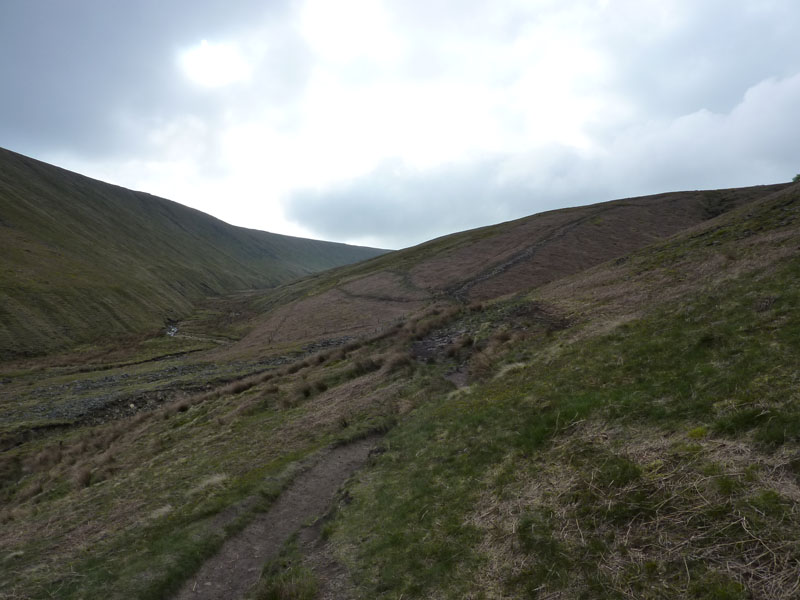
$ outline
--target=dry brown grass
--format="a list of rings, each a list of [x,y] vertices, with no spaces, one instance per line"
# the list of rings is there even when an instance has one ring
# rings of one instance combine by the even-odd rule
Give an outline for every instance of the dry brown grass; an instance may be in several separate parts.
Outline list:
[[[710,216],[707,207],[709,192],[678,192],[647,197],[634,198],[535,215],[479,232],[466,232],[438,252],[421,261],[410,270],[411,281],[419,288],[428,290],[461,289],[473,301],[500,297],[538,286],[630,252],[704,221]],[[754,200],[774,192],[778,188],[749,188],[724,191],[730,207]]]
[[[393,414],[407,414],[428,391],[401,393],[405,384],[390,375],[414,365],[405,351],[406,336],[427,335],[448,323],[460,309],[436,306],[429,309],[413,295],[387,299],[358,297],[374,283],[382,294],[400,281],[393,276],[349,281],[345,291],[335,289],[273,310],[238,348],[217,351],[217,358],[259,352],[269,346],[269,354],[296,352],[306,339],[361,337],[361,341],[302,360],[279,373],[257,374],[200,394],[178,398],[155,412],[65,438],[64,448],[35,447],[36,473],[25,473],[30,484],[2,515],[1,520],[25,519],[23,524],[0,530],[0,545],[7,548],[34,539],[47,559],[65,565],[78,552],[96,547],[168,506],[182,518],[193,519],[186,490],[204,489],[211,494],[224,484],[203,486],[210,473],[224,472],[236,483],[255,480],[254,469],[326,439],[345,438],[356,423],[365,429]],[[534,558],[522,554],[515,542],[520,511],[552,502],[564,518],[556,536],[569,548],[581,548],[588,529],[572,518],[570,495],[586,488],[593,471],[580,464],[556,472],[552,464],[561,464],[570,447],[556,445],[552,456],[530,457],[508,456],[508,462],[519,461],[507,495],[487,495],[470,519],[484,534],[484,548],[490,559],[484,573],[466,573],[488,597],[502,597],[506,593],[498,581],[527,567]],[[613,325],[656,305],[660,299],[640,289],[698,285],[696,281],[681,281],[664,269],[645,278],[626,263],[602,268],[544,287],[539,294],[579,322],[553,342],[553,347],[579,337],[587,317]],[[662,456],[680,442],[678,433],[667,443],[653,431],[639,436],[589,428],[572,432],[594,444],[598,450],[621,455],[643,467],[658,494],[669,489],[698,501],[717,498],[716,478],[691,467],[670,469]],[[658,521],[639,521],[630,529],[608,528],[629,550],[625,560],[620,546],[613,546],[600,568],[623,595],[628,592],[622,575],[626,565],[664,554],[688,536],[675,512],[664,512]],[[758,457],[749,449],[705,439],[691,442],[701,447],[705,462],[715,463],[727,476],[746,477],[749,464],[758,464],[752,484],[775,491],[797,503],[797,486],[788,473],[792,456]],[[417,271],[418,276],[435,276],[437,269],[450,270],[450,275],[469,277],[537,241],[536,230],[546,219],[523,230],[512,224],[499,229],[502,238],[468,250],[484,257],[451,252]],[[769,247],[773,254],[792,250],[791,238],[753,236],[692,265],[678,265],[697,278],[711,283],[726,264],[744,272],[757,271],[764,261],[754,255]],[[764,535],[761,542],[752,538],[742,541],[748,564],[731,567],[735,577],[761,577],[759,590],[769,594],[764,572],[791,590],[784,565],[770,566],[754,551],[781,548]],[[502,331],[477,348],[472,367],[477,377],[491,377],[510,340]],[[541,277],[535,259],[527,267],[515,266],[477,290],[497,293],[525,269],[531,270],[515,280],[518,287]],[[58,479],[75,487],[63,497],[47,498]],[[639,528],[663,546],[643,547],[634,536]],[[712,544],[698,548],[715,560],[726,552]],[[455,346],[473,352],[473,339],[456,340]],[[474,306],[466,316],[476,322],[485,306]],[[0,469],[14,473],[20,467],[8,459]],[[549,252],[578,237],[564,236]],[[584,258],[569,257],[571,269]]]
[[[640,269],[634,260],[620,264],[608,263],[551,283],[536,290],[536,298],[554,306],[574,323],[566,339],[573,342],[610,331],[622,324],[639,318],[646,313],[677,301],[701,290],[712,292],[727,281],[751,274],[767,279],[781,261],[797,254],[793,242],[797,233],[791,230],[769,232],[729,243],[720,250],[692,254],[691,258],[659,268]],[[691,232],[696,234],[708,226],[699,226]],[[732,252],[739,258],[731,259]],[[689,231],[680,238],[690,236]]]
[[[790,532],[800,525],[800,486],[788,467],[789,454],[768,455],[758,453],[747,443],[716,439],[696,440],[681,433],[667,436],[655,431],[612,428],[582,422],[575,424],[554,448],[535,461],[536,469],[522,468],[512,454],[487,474],[487,483],[508,472],[514,473],[512,482],[500,490],[491,484],[467,522],[484,534],[478,552],[487,559],[478,571],[463,574],[471,579],[472,597],[513,597],[506,583],[537,565],[537,555],[522,549],[517,529],[523,516],[537,510],[551,515],[554,538],[576,561],[596,535],[612,541],[600,562],[592,565],[602,575],[608,592],[626,597],[640,597],[635,582],[650,565],[680,564],[687,560],[742,583],[758,598],[794,599],[800,587],[800,564],[791,549],[799,544]],[[795,508],[788,513],[784,531],[781,526],[756,533],[745,514],[731,508],[729,484],[741,503],[768,490],[786,499]],[[654,501],[655,511],[621,521],[603,519],[603,512],[585,514],[586,506],[575,503],[591,489],[611,508],[646,489]],[[621,456],[641,467],[643,478],[618,487],[595,488],[593,481],[605,455]],[[662,573],[663,580],[655,582],[651,597],[692,597],[692,578],[687,565],[685,572]],[[587,593],[584,582],[578,576],[562,587],[540,589],[547,598],[573,598]],[[585,464],[572,458],[578,447],[592,448],[593,461]],[[708,522],[708,515],[721,515]]]
[[[413,362],[412,355],[408,352],[398,352],[400,351],[391,353],[384,358],[383,363],[383,368],[386,373],[393,373],[407,368],[411,366]]]
[[[251,397],[239,402],[238,405],[223,418],[220,419],[223,424],[228,424],[234,422],[239,416],[247,416],[253,414],[259,410],[261,410],[268,404],[263,397],[253,396]]]
[[[33,461],[33,466],[32,470],[37,471],[47,470],[60,463],[63,457],[62,450],[62,444],[52,444],[40,451],[35,457]]]
[[[260,383],[260,378],[256,377],[252,378],[235,381],[219,389],[219,395],[234,395],[239,394],[250,389],[259,383]]]
[[[512,335],[507,330],[502,330],[493,334],[488,338],[484,338],[472,347],[472,352],[467,364],[468,375],[470,381],[484,381],[495,375],[498,359],[501,358],[504,352],[503,347],[512,339]]]
[[[352,423],[357,421],[356,416],[368,412],[376,414],[397,414],[397,393],[401,387],[401,383],[393,383],[383,387],[379,385],[384,381],[381,372],[373,372],[332,388],[311,398],[304,407],[308,408],[292,427],[314,429],[326,423],[335,423],[340,424],[344,421]]]
[[[91,481],[92,473],[90,467],[86,466],[80,466],[73,471],[73,480],[75,484],[78,488],[88,487]]]
[[[371,299],[382,299],[394,301],[424,301],[430,296],[427,291],[412,287],[406,284],[401,276],[396,273],[388,272],[380,272],[347,282],[341,285],[341,289],[350,295],[363,297]]]
[[[238,344],[221,352],[244,354],[269,346],[285,345],[344,334],[367,336],[373,332],[384,332],[398,319],[418,312],[423,307],[421,289],[444,289],[459,282],[470,284],[476,278],[470,292],[484,298],[493,298],[561,278],[669,235],[706,218],[704,193],[688,192],[628,200],[543,214],[500,226],[489,235],[475,238],[423,260],[410,269],[412,287],[397,273],[383,272],[354,277],[341,283],[341,289],[333,288],[277,308],[267,315],[250,335]],[[435,326],[435,314],[429,311],[414,321],[410,330],[413,336],[426,336]],[[738,202],[765,192],[755,189],[741,192]],[[627,294],[631,289],[627,286],[619,294]],[[636,298],[628,297],[630,303],[636,303]]]
[[[491,352],[486,350],[475,353],[470,359],[468,368],[469,380],[474,381],[479,381],[484,380],[490,377],[494,371],[494,360],[495,358]]]
[[[221,359],[273,351],[279,347],[348,335],[353,336],[367,336],[379,333],[402,318],[417,311],[424,305],[422,300],[414,301],[368,298],[349,295],[336,288],[277,308],[257,324],[251,333],[239,342],[219,351],[216,356]]]
[[[365,362],[358,377],[335,386],[353,365],[313,361],[320,375],[303,379],[305,372],[282,376],[260,374],[202,393],[175,399],[153,412],[69,433],[62,446],[43,445],[23,460],[38,470],[36,474],[27,473],[24,487],[0,513],[0,546],[14,548],[33,543],[41,544],[47,562],[63,566],[71,555],[106,543],[139,522],[151,522],[164,506],[177,507],[168,511],[190,514],[196,504],[226,488],[226,482],[203,487],[209,473],[219,472],[220,460],[225,464],[224,472],[236,482],[289,452],[301,452],[323,436],[348,436],[350,428],[361,427],[371,413],[382,418],[386,411],[394,411],[394,388],[375,389],[386,381],[379,362],[358,342],[349,347],[352,363]],[[3,455],[2,466],[15,480],[24,465]],[[310,386],[311,394],[298,400],[295,386]],[[23,512],[30,506],[41,512],[42,517],[35,519]],[[284,407],[300,408],[285,416],[279,413]],[[203,489],[188,499],[189,490]]]

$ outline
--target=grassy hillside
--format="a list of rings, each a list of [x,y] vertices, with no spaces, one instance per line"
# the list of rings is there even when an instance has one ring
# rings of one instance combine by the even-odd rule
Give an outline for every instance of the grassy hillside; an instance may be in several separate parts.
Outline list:
[[[454,234],[352,266],[333,270],[253,298],[253,318],[249,335],[239,344],[227,350],[224,356],[244,355],[336,336],[372,334],[419,310],[430,302],[480,302],[532,288],[620,256],[785,188],[786,184],[745,188],[680,192],[628,199],[548,212],[501,224]]]
[[[166,319],[185,315],[198,299],[242,289],[271,287],[314,272],[375,256],[379,250],[302,239],[233,227],[203,213],[160,198],[110,185],[0,149],[0,359],[39,353],[104,336],[158,329]]]
[[[503,330],[468,358],[472,384],[425,404],[386,437],[387,451],[351,490],[330,530],[337,556],[351,568],[358,597],[725,598],[797,598],[800,561],[800,399],[797,389],[797,366],[800,362],[800,319],[795,308],[800,300],[800,185],[715,223],[588,272],[539,289],[507,305],[493,305],[470,327],[468,317],[457,317],[450,329]],[[562,318],[556,327],[546,320],[502,319],[501,314],[522,315],[531,307]]]
[[[264,513],[322,448],[371,435],[385,436],[367,466],[346,484],[329,515],[315,525],[322,538],[304,544],[302,535],[288,541],[280,557],[267,565],[251,598],[309,598],[326,596],[362,598],[796,598],[800,587],[800,402],[796,367],[800,362],[800,185],[776,187],[750,202],[615,259],[494,298],[462,303],[458,291],[405,298],[418,306],[359,337],[346,327],[326,345],[270,347],[234,361],[220,361],[221,349],[174,356],[189,340],[163,340],[149,350],[156,359],[175,345],[169,359],[5,372],[0,393],[4,422],[22,422],[68,400],[82,406],[116,394],[112,412],[78,415],[18,437],[0,456],[0,561],[5,575],[0,592],[16,598],[169,598],[229,538]],[[341,286],[343,296],[400,303],[396,292],[385,293],[403,274],[460,248],[459,236],[430,243],[439,254],[426,256],[421,248],[397,254],[408,269],[389,256],[285,287],[269,297],[231,299],[230,307],[263,304],[275,312],[293,295],[299,305]],[[196,319],[194,327],[211,335],[221,321]],[[591,248],[605,244],[586,230]]]

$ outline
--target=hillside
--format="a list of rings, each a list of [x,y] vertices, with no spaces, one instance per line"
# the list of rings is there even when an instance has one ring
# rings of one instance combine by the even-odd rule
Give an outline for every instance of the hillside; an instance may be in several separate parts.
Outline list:
[[[505,223],[450,235],[353,266],[330,271],[262,295],[254,301],[252,329],[242,342],[226,351],[228,356],[290,346],[330,337],[374,333],[417,311],[430,302],[476,303],[523,291],[623,255],[740,206],[784,189],[786,184],[745,188],[679,192],[627,199],[547,212]]]
[[[800,587],[800,408],[796,371],[800,358],[800,184],[710,192],[686,192],[554,212],[452,236],[258,293],[207,301],[178,325],[187,337],[149,339],[134,349],[108,356],[22,363],[0,374],[0,559],[5,576],[0,593],[12,598],[393,598],[796,598]]]
[[[4,150],[0,149],[0,359],[43,353],[105,336],[151,331],[163,327],[165,320],[185,316],[199,299],[243,289],[272,287],[311,273],[376,256],[380,250],[303,239],[234,227],[200,212],[160,198],[110,185]]]

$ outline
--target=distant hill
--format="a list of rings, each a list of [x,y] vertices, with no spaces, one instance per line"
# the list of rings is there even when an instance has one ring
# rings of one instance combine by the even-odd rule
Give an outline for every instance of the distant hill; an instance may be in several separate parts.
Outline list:
[[[230,351],[245,354],[279,344],[288,344],[345,334],[353,335],[374,332],[434,301],[474,303],[522,292],[621,256],[725,213],[735,208],[783,190],[789,183],[742,188],[677,192],[625,199],[541,213],[513,221],[453,234],[358,264],[330,271],[265,293],[254,313],[262,313],[250,335]]]
[[[152,330],[187,313],[198,299],[243,289],[271,287],[314,272],[380,255],[382,250],[291,237],[232,226],[199,211],[150,195],[107,184],[0,148],[0,359],[43,353],[103,336]]]

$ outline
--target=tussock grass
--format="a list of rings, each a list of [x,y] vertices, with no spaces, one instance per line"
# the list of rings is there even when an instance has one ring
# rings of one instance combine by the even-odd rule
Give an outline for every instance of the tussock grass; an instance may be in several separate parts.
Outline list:
[[[410,369],[413,360],[409,352],[393,352],[385,357],[383,367],[387,373],[395,373],[399,371]]]
[[[248,600],[313,600],[317,597],[318,587],[317,578],[314,572],[303,564],[302,555],[298,549],[296,537],[286,543],[279,556],[268,563],[264,568],[261,575],[261,579],[252,592],[248,594]]]
[[[378,357],[374,358],[367,358],[356,360],[347,375],[350,378],[357,378],[380,369],[383,363],[382,357]]]
[[[291,466],[324,445],[343,443],[392,426],[398,413],[398,402],[407,396],[398,380],[412,373],[411,367],[383,375],[383,357],[392,343],[387,337],[374,347],[353,349],[358,354],[339,362],[326,360],[294,374],[258,374],[168,402],[155,411],[92,427],[78,428],[20,448],[2,457],[4,506],[0,513],[0,542],[14,550],[9,587],[15,593],[31,596],[41,595],[59,578],[61,597],[96,597],[112,583],[118,597],[156,598],[168,595],[235,530],[274,499],[295,471]],[[46,572],[39,567],[45,555],[50,566]],[[385,387],[391,376],[398,381]]]
[[[788,235],[793,207],[764,205],[745,227],[737,220],[675,239],[567,283],[478,307],[435,306],[422,316],[330,352],[325,361],[313,356],[262,375],[246,365],[230,369],[182,396],[165,398],[159,410],[110,423],[59,431],[27,440],[3,455],[0,535],[10,595],[41,598],[56,589],[63,598],[115,597],[166,598],[233,532],[270,504],[313,451],[378,431],[388,432],[381,452],[353,482],[324,531],[362,597],[765,597],[790,598],[796,595],[800,533],[797,450],[800,406],[795,365],[800,364],[796,236]],[[293,558],[269,574],[269,595],[313,594],[312,575]],[[279,291],[268,302],[305,295],[334,280],[322,278]],[[471,386],[456,391],[444,377],[457,366],[471,369]],[[435,364],[420,364],[407,354],[421,346],[437,355]],[[434,248],[458,248],[453,239],[434,242]],[[47,372],[20,374],[20,385]],[[354,266],[330,277],[364,273]],[[80,381],[75,373],[67,373],[65,383]],[[387,264],[380,258],[366,270]]]
[[[386,438],[386,452],[377,458],[370,472],[348,490],[353,503],[342,507],[327,531],[340,559],[349,566],[362,597],[481,597],[794,598],[800,591],[800,462],[795,459],[800,443],[796,363],[800,364],[800,319],[793,307],[800,305],[800,262],[779,249],[757,269],[742,269],[708,287],[698,283],[669,294],[650,311],[606,329],[574,319],[572,328],[508,337],[479,334],[469,364],[474,383],[467,393],[441,393],[406,416]],[[679,260],[704,260],[703,253],[685,254]],[[661,282],[661,274],[647,271],[647,277]],[[624,268],[641,268],[635,259]],[[735,262],[750,260],[741,252]]]

